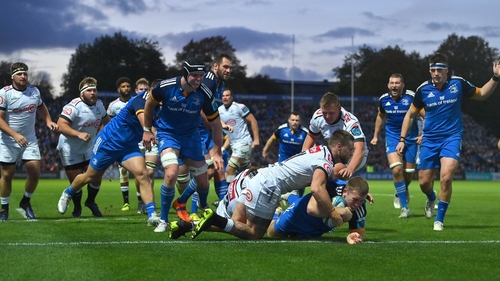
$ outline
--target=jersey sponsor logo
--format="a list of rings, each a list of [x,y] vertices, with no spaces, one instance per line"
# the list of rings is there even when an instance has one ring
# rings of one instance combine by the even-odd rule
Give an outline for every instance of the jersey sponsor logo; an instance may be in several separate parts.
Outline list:
[[[409,100],[405,99],[404,100],[403,98],[402,103],[404,106],[408,106],[410,104]]]
[[[428,98],[432,98],[436,96],[431,92],[428,96]]]
[[[36,106],[35,104],[31,104],[23,108],[17,108],[13,109],[13,113],[20,113],[27,112],[31,114],[35,112],[36,110]]]
[[[177,96],[174,96],[168,100],[172,102],[177,102],[178,101],[176,97]]]
[[[327,163],[325,163],[324,162],[323,167],[328,174],[329,175],[331,175],[333,171],[332,166]]]
[[[81,126],[86,127],[92,127],[96,128],[96,129],[100,127],[101,121],[101,119],[98,119],[92,122],[86,122]]]
[[[232,119],[230,119],[225,122],[227,126],[228,125],[232,126],[232,127],[236,125],[236,120],[231,118]]]
[[[12,85],[7,85],[9,86],[6,86],[2,89],[6,91],[7,91],[11,89],[12,87]]]
[[[72,113],[72,109],[68,107],[66,107],[65,109],[64,107],[63,114],[66,115],[71,115]]]
[[[384,105],[387,106],[391,106],[391,103],[389,101]]]
[[[0,98],[0,105],[4,105],[4,99],[1,95]]]
[[[321,147],[319,146],[315,146],[313,147],[308,149],[308,151],[310,154],[314,153],[319,152],[321,151]]]
[[[458,93],[458,89],[456,84],[454,84],[449,87],[449,92],[452,94],[456,94]]]
[[[246,201],[248,202],[252,202],[254,197],[252,192],[250,191],[252,190],[247,189],[246,192]]]
[[[351,130],[350,132],[354,137],[359,136],[361,135],[361,131],[358,125],[354,125]]]

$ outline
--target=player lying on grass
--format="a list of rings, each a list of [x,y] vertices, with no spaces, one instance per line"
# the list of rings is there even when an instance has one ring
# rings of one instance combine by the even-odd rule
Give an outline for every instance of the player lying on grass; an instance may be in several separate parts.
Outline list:
[[[318,238],[334,229],[334,227],[328,217],[322,217],[317,203],[312,194],[308,194],[301,198],[294,194],[288,196],[289,207],[280,215],[276,214],[267,230],[267,236],[274,238],[281,238],[288,237],[302,239]],[[337,183],[333,181],[328,181],[327,188],[331,197],[340,196],[345,200],[345,206],[349,208],[353,214],[352,218],[348,221],[349,225],[350,233],[347,237],[348,244],[358,244],[363,242],[365,230],[366,206],[365,200],[368,194],[369,188],[367,181],[360,177],[353,177],[346,183]]]
[[[332,135],[327,146],[317,146],[300,153],[283,162],[253,171],[247,170],[237,177],[241,180],[241,185],[246,187],[239,197],[234,194],[228,195],[237,198],[231,219],[214,213],[211,209],[206,209],[201,220],[193,230],[191,238],[195,238],[202,232],[214,225],[227,232],[243,239],[259,239],[263,237],[271,221],[282,194],[305,187],[310,185],[312,193],[318,203],[320,215],[326,217],[332,217],[334,225],[338,226],[349,220],[352,215],[348,208],[333,208],[331,200],[326,189],[326,183],[329,178],[335,178],[338,174],[337,163],[346,164],[352,155],[354,138],[347,131],[339,130]]]

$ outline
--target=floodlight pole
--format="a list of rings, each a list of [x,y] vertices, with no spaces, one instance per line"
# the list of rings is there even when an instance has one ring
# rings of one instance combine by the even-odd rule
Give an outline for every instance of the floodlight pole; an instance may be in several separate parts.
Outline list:
[[[352,45],[351,64],[351,113],[355,114],[354,113],[354,52],[354,36],[352,36]]]
[[[291,82],[291,111],[289,112],[293,112],[294,110],[294,33],[292,36],[292,67],[290,72]]]

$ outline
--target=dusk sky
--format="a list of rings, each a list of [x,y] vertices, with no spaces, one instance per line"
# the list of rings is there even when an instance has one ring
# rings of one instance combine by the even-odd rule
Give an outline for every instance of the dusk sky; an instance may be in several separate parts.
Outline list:
[[[272,78],[289,80],[292,66],[292,45],[294,49],[294,79],[313,81],[334,80],[332,69],[341,65],[345,57],[353,51],[352,42],[354,36],[354,50],[364,45],[378,49],[397,45],[409,53],[415,51],[424,56],[432,53],[452,32],[464,37],[478,36],[486,40],[490,47],[500,48],[500,1],[482,0],[469,1],[419,0],[397,1],[374,0],[370,1],[301,1],[294,0],[200,1],[121,0],[44,0],[2,0],[0,61],[24,61],[34,70],[48,73],[55,88],[55,94],[59,94],[62,75],[66,72],[70,58],[79,44],[93,42],[97,37],[121,32],[130,39],[146,38],[159,42],[165,64],[172,64],[176,54],[192,39],[196,41],[212,36],[225,36],[236,50],[236,55],[243,65],[247,66],[247,75],[266,74]],[[294,34],[296,44],[291,43]]]

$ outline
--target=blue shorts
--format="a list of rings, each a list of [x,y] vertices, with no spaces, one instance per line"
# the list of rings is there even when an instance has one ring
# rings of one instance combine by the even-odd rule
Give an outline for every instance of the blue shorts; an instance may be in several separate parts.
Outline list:
[[[419,146],[418,145],[415,141],[405,141],[405,147],[403,153],[403,160],[409,163],[416,163],[417,154]],[[397,139],[392,139],[387,138],[386,141],[386,155],[388,155],[392,153],[397,153],[396,148],[399,142],[399,138]]]
[[[203,150],[204,155],[209,154],[209,152],[213,147],[214,144],[213,141],[212,137],[211,132],[206,129],[199,129],[200,136]]]
[[[184,136],[174,135],[170,133],[162,132],[157,132],[158,145],[160,153],[167,148],[171,148],[179,150],[180,152],[179,158],[183,159],[187,158],[191,159],[195,161],[205,161],[205,159],[200,141],[200,137],[198,132],[188,135]]]
[[[90,159],[90,165],[94,170],[99,171],[105,170],[116,161],[120,164],[124,161],[131,158],[139,156],[144,157],[139,147],[136,143],[131,142],[131,145],[126,147],[118,147],[112,142],[107,141],[99,135],[95,142]]]
[[[438,140],[429,140],[424,137],[424,138],[420,147],[420,157],[419,155],[420,162],[417,167],[419,170],[434,169],[440,168],[440,159],[443,157],[452,158],[458,161],[460,160],[461,146],[461,136],[453,136],[446,139]]]

